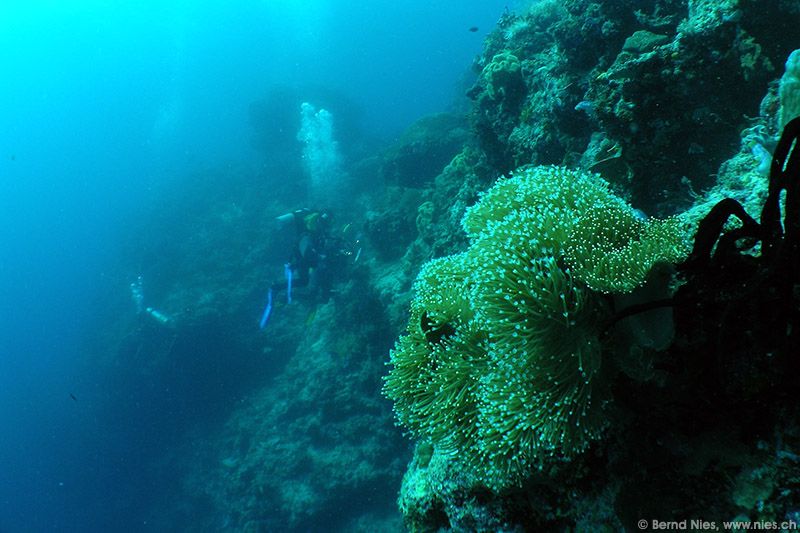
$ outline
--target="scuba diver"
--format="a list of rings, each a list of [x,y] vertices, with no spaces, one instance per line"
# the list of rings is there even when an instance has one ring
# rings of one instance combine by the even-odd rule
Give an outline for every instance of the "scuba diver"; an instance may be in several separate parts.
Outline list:
[[[144,301],[144,292],[143,288],[144,284],[143,278],[140,274],[130,285],[131,296],[136,308],[137,314],[140,315],[146,314],[160,324],[164,326],[173,325],[173,318],[160,311],[150,306],[145,306]]]
[[[276,219],[281,227],[294,226],[295,237],[288,262],[284,266],[284,279],[271,284],[268,293],[267,303],[260,322],[260,328],[264,329],[271,314],[273,299],[280,291],[286,291],[286,303],[291,303],[294,289],[307,287],[323,302],[329,298],[335,274],[341,271],[345,265],[348,256],[353,255],[344,239],[331,236],[331,214],[326,210],[314,210],[303,208],[280,216]]]

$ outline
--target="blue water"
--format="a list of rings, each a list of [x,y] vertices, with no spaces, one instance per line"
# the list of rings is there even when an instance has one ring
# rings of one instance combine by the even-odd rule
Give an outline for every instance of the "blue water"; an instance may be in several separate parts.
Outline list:
[[[0,531],[118,531],[148,529],[146,511],[154,500],[168,497],[167,485],[148,472],[163,445],[185,428],[179,421],[199,407],[180,390],[161,390],[158,375],[144,383],[126,383],[91,362],[88,344],[108,307],[103,300],[123,284],[117,263],[126,228],[144,218],[160,192],[198,171],[233,166],[243,169],[263,166],[263,151],[254,146],[250,105],[281,87],[333,92],[346,97],[366,137],[388,141],[418,117],[449,108],[473,57],[480,51],[482,38],[509,4],[503,0],[409,1],[149,1],[132,2],[19,0],[0,3],[0,361]]]

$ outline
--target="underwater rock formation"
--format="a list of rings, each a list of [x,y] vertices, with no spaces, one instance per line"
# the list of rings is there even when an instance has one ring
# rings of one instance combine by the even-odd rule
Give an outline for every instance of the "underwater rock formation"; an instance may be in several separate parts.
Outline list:
[[[778,128],[783,129],[791,119],[800,116],[800,49],[791,52],[786,62],[784,74],[780,80],[779,91],[780,106],[778,120]]]
[[[384,154],[380,173],[387,184],[408,187],[418,187],[429,186],[433,180],[462,148],[469,138],[467,120],[463,115],[443,113],[421,118],[409,127],[395,143]]]
[[[420,439],[401,488],[400,505],[409,529],[431,530],[530,531],[572,528],[582,531],[634,529],[644,515],[679,521],[688,516],[704,516],[711,520],[777,522],[796,519],[800,478],[800,409],[796,406],[794,385],[800,366],[800,201],[800,118],[789,123],[771,165],[769,190],[759,224],[734,200],[721,200],[699,224],[692,255],[679,266],[683,283],[672,302],[675,319],[675,342],[662,348],[627,348],[628,337],[606,329],[630,318],[624,309],[600,328],[611,336],[596,334],[593,341],[575,331],[610,312],[601,306],[587,310],[593,318],[581,317],[563,304],[580,301],[573,296],[552,300],[552,320],[536,329],[538,313],[530,298],[534,282],[515,285],[511,291],[481,288],[484,265],[505,283],[538,273],[529,253],[514,253],[518,242],[540,249],[537,240],[502,236],[492,249],[521,259],[516,268],[474,258],[470,268],[457,268],[469,257],[481,257],[479,249],[429,263],[420,274],[408,332],[396,345],[385,392],[394,399],[399,419]],[[481,237],[481,228],[497,231],[515,209],[542,209],[525,194],[501,194],[505,181],[481,200],[487,204],[499,197],[496,219],[492,210],[469,210],[464,227]],[[524,357],[544,347],[568,346],[574,339],[576,349],[565,358]],[[544,408],[545,418],[518,418],[532,407]],[[559,438],[553,442],[546,433],[520,438],[526,430],[546,432],[547,423]],[[568,258],[541,277],[555,284],[557,268],[569,267]],[[553,334],[561,309],[573,320]],[[566,393],[547,409],[547,397],[560,386]],[[590,432],[591,413],[601,418],[600,433]],[[591,347],[603,346],[602,358],[590,364]],[[507,399],[496,416],[487,415],[499,397]],[[576,269],[569,290],[580,290],[581,274]],[[496,437],[489,453],[481,456],[485,437]],[[739,227],[724,224],[731,214],[742,220]],[[492,299],[509,309],[498,314],[492,310]],[[559,195],[543,195],[560,211]],[[553,407],[565,409],[573,419],[563,419]],[[521,226],[539,235],[540,227],[534,223]],[[557,190],[570,190],[555,180],[547,180]],[[493,433],[490,425],[499,423],[502,430]],[[520,358],[524,363],[503,370]],[[748,252],[759,241],[760,251]],[[603,231],[591,234],[603,240]]]
[[[797,14],[790,3],[728,2],[621,1],[612,3],[575,0],[565,2],[537,1],[527,13],[505,16],[487,40],[485,50],[474,66],[480,77],[469,93],[476,105],[471,118],[482,147],[498,175],[525,164],[573,164],[579,161],[592,134],[602,132],[630,171],[604,177],[621,185],[634,202],[649,212],[670,212],[689,204],[685,178],[697,189],[711,186],[710,177],[737,146],[739,131],[748,125],[743,115],[755,115],[766,86],[800,38],[800,28],[785,23]],[[768,19],[777,25],[773,34],[766,29]],[[520,71],[523,87],[512,73]],[[494,87],[497,76],[503,91]],[[509,92],[508,102],[499,96]]]
[[[203,461],[194,461],[188,482],[196,497],[202,496],[217,513],[229,515],[229,526],[242,531],[301,531],[317,528],[323,521],[331,531],[350,531],[355,529],[349,521],[360,512],[366,515],[376,510],[375,500],[390,502],[392,488],[399,480],[404,462],[393,445],[397,440],[396,431],[388,423],[388,407],[374,392],[383,364],[377,358],[364,358],[361,354],[381,351],[385,328],[380,320],[381,312],[376,300],[363,292],[363,282],[352,282],[341,288],[342,297],[319,306],[305,319],[306,335],[285,368],[271,385],[255,392],[232,415],[219,435],[203,449]],[[375,499],[359,508],[353,505],[348,513],[340,513],[338,509],[360,499],[367,492]],[[364,316],[373,317],[374,322],[356,330],[345,324]],[[291,318],[302,324],[304,317],[295,310]],[[391,515],[391,508],[383,508],[385,515]]]
[[[398,419],[418,442],[398,500],[409,530],[539,531],[544,530],[613,531],[636,528],[641,517],[667,520],[701,516],[714,520],[775,521],[797,519],[800,439],[797,410],[788,391],[799,370],[791,359],[776,356],[797,314],[797,279],[781,284],[782,304],[773,309],[768,294],[749,291],[759,263],[753,237],[721,241],[748,249],[731,267],[728,286],[724,268],[701,282],[644,263],[638,281],[649,269],[658,289],[629,291],[640,282],[618,285],[627,276],[591,277],[595,267],[630,264],[618,239],[656,222],[640,212],[615,223],[613,209],[585,215],[567,234],[576,240],[560,249],[549,266],[542,255],[518,254],[515,263],[480,259],[481,231],[488,226],[502,235],[484,247],[498,257],[527,242],[511,230],[521,225],[537,235],[536,217],[503,220],[518,207],[512,194],[504,197],[497,218],[469,227],[481,211],[467,209],[498,175],[526,165],[554,164],[600,172],[616,195],[651,213],[681,216],[685,236],[693,233],[711,208],[726,196],[736,198],[750,214],[759,211],[769,196],[767,175],[781,121],[780,68],[785,62],[788,80],[795,64],[787,58],[800,40],[799,7],[793,2],[699,1],[597,2],[578,0],[536,2],[526,13],[504,15],[475,64],[476,82],[469,92],[476,145],[458,156],[421,197],[416,239],[410,243],[403,270],[410,274],[420,267],[407,330],[394,349],[384,392],[394,400]],[[537,301],[555,317],[561,310],[583,332],[548,336],[549,328],[536,328]],[[566,357],[518,357],[550,342],[570,344]],[[465,214],[468,243],[459,242],[453,222]],[[533,291],[539,285],[523,281],[527,275],[552,282],[551,293]],[[723,288],[705,293],[697,287],[714,283],[716,274]],[[720,339],[714,328],[723,323],[731,333]],[[546,299],[545,294],[565,294],[564,300]],[[688,286],[670,299],[680,282]],[[652,249],[669,250],[657,239]]]
[[[187,470],[183,495],[210,513],[208,529],[308,531],[353,501],[377,494],[390,501],[399,486],[399,505],[407,528],[416,531],[615,531],[636,529],[637,519],[797,519],[800,506],[800,414],[793,389],[799,371],[781,341],[796,341],[797,279],[772,275],[758,234],[715,240],[735,227],[723,226],[709,240],[731,244],[713,271],[675,273],[663,265],[680,261],[688,250],[686,240],[721,198],[735,198],[752,217],[770,197],[768,174],[779,126],[790,113],[796,65],[790,58],[783,83],[780,69],[800,40],[797,1],[541,0],[524,12],[504,14],[476,62],[469,117],[440,116],[421,121],[394,147],[365,165],[364,182],[381,177],[390,187],[367,187],[363,198],[345,199],[353,225],[367,237],[362,257],[330,302],[300,303],[278,309],[266,337],[255,334],[258,313],[277,247],[270,224],[274,215],[297,208],[278,201],[298,197],[293,186],[265,206],[272,193],[249,176],[201,192],[205,207],[186,211],[169,204],[155,227],[172,229],[142,253],[158,304],[175,317],[182,363],[200,355],[213,361],[242,401],[225,409],[226,420],[201,446],[189,446],[175,463]],[[380,388],[386,355],[398,334],[384,391],[416,446],[401,486],[399,479],[407,456]],[[248,387],[235,388],[234,360],[248,356]],[[155,374],[175,356],[170,343],[149,362]],[[144,350],[137,330],[120,355],[137,355]],[[208,337],[182,342],[205,329],[220,343],[197,349]],[[355,530],[349,514],[330,528]],[[231,399],[228,389],[211,398]]]

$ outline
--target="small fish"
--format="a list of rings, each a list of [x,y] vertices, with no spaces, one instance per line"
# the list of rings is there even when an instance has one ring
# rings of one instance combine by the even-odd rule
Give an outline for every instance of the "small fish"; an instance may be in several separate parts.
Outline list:
[[[479,31],[479,27],[475,26],[473,26],[469,28],[468,31],[474,33]]]
[[[11,161],[15,161],[16,159],[15,153],[14,155],[13,153],[10,157]]]
[[[74,401],[77,402],[77,398],[76,397],[73,393],[69,393],[70,398]]]

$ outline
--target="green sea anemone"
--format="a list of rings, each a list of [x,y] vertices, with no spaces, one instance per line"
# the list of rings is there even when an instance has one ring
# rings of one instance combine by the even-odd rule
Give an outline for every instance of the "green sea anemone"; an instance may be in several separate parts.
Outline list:
[[[554,457],[569,458],[580,452],[601,435],[606,422],[608,372],[604,370],[603,360],[608,354],[600,339],[602,325],[611,313],[601,293],[624,294],[643,284],[655,263],[679,261],[688,253],[686,231],[678,219],[642,220],[632,208],[611,192],[600,176],[558,167],[530,167],[500,180],[465,213],[462,224],[470,240],[470,247],[462,254],[433,260],[424,266],[417,279],[408,328],[392,350],[384,392],[393,401],[399,422],[418,438],[429,439],[440,453],[451,453],[478,480],[496,491],[520,482],[533,468]]]

